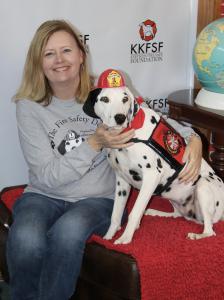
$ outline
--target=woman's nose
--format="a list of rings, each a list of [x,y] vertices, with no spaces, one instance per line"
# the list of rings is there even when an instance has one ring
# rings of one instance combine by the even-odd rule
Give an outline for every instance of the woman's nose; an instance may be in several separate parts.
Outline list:
[[[61,62],[62,60],[62,55],[59,51],[57,54],[56,52],[56,58],[57,62]]]

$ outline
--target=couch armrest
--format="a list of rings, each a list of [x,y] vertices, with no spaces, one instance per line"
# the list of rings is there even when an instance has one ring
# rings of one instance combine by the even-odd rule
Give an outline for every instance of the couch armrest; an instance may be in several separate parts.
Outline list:
[[[7,230],[12,223],[12,214],[10,210],[5,206],[5,205],[1,200],[0,205],[0,222],[5,228],[6,226]]]
[[[12,223],[12,215],[11,211],[14,203],[17,198],[21,195],[26,185],[18,185],[14,186],[4,187],[0,193],[0,224],[2,224],[5,228],[9,228],[9,227]]]

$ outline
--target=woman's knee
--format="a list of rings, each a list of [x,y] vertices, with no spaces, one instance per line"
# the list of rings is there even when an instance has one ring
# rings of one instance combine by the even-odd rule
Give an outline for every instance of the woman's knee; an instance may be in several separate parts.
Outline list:
[[[46,246],[46,238],[43,233],[37,230],[32,226],[25,223],[18,225],[14,223],[9,230],[9,234],[7,244],[7,252],[12,259],[22,262],[38,259],[42,257],[44,253]]]
[[[60,247],[64,247],[68,248],[76,247],[76,245],[85,245],[86,240],[94,233],[105,233],[109,226],[110,222],[110,217],[111,213],[110,209],[106,213],[101,211],[96,211],[98,207],[94,207],[94,210],[83,205],[70,210],[58,219],[49,231],[48,235],[51,240]]]

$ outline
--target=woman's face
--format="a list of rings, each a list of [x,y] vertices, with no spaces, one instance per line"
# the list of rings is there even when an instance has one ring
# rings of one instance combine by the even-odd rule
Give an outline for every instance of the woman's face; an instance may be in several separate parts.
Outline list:
[[[70,84],[75,84],[79,82],[79,74],[80,66],[83,62],[83,58],[82,51],[78,47],[76,42],[72,35],[71,35],[65,31],[58,31],[53,34],[49,39],[44,50],[43,55],[43,59],[42,63],[43,71],[49,82],[52,88],[62,85],[72,83]]]

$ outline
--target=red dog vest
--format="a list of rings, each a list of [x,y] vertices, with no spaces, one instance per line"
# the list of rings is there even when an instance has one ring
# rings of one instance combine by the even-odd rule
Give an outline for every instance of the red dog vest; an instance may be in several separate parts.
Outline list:
[[[178,175],[183,168],[185,164],[182,160],[185,151],[186,145],[184,138],[170,125],[161,117],[148,140],[142,140],[137,138],[133,138],[129,141],[136,143],[140,142],[145,144],[150,147],[158,154],[169,164],[172,169],[175,169],[176,172],[169,178],[167,182],[164,186],[160,186],[156,189],[155,194],[160,194],[168,188],[169,186]],[[140,108],[137,113],[134,117],[129,127],[124,130],[126,131],[132,129],[130,128],[137,129],[141,128],[144,122],[145,118],[144,111]]]

